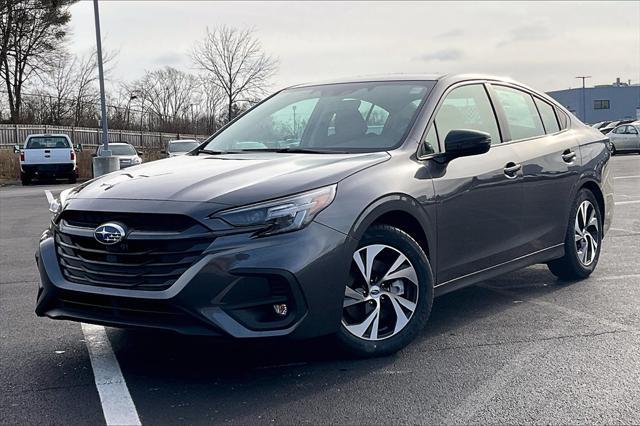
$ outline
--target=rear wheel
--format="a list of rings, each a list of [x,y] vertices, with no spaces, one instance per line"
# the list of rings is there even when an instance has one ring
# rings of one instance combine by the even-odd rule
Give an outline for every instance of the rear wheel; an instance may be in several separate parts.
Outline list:
[[[25,186],[31,184],[32,180],[32,176],[26,173],[21,173],[21,177],[20,175],[22,185]]]
[[[578,280],[588,277],[596,267],[600,254],[602,235],[602,218],[598,203],[592,192],[587,189],[582,189],[578,194],[571,211],[570,218],[564,244],[565,254],[562,258],[549,262],[548,266],[551,272],[558,277],[565,280]]]
[[[412,341],[423,328],[429,316],[433,299],[433,279],[428,259],[419,244],[409,235],[400,229],[385,225],[376,225],[366,232],[353,256],[349,283],[346,284],[341,325],[337,336],[343,347],[358,356],[377,356],[389,354],[397,351]]]
[[[75,172],[71,172],[73,173],[68,177],[68,182],[71,184],[75,184],[77,181],[77,176]]]

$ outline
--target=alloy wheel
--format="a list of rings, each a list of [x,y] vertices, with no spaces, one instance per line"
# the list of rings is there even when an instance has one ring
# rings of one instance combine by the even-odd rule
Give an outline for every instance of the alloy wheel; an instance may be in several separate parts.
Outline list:
[[[585,200],[579,205],[575,220],[574,230],[577,255],[578,259],[584,266],[588,266],[593,262],[596,257],[599,239],[599,224],[596,209],[590,201]]]
[[[353,281],[346,286],[343,307],[342,324],[353,335],[359,338],[371,341],[383,340],[396,335],[404,329],[411,319],[416,308],[419,292],[419,284],[415,268],[406,256],[397,249],[387,245],[379,244],[372,244],[359,249],[354,253],[351,270]]]

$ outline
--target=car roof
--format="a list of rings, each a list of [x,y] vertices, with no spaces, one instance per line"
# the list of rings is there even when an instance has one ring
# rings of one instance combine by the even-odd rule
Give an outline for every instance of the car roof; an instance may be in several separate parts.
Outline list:
[[[64,137],[69,138],[69,136],[65,134],[52,134],[46,133],[48,134],[30,134],[26,137],[28,138],[35,137]]]
[[[433,81],[446,80],[451,83],[468,80],[479,80],[500,81],[510,83],[514,83],[525,86],[508,77],[483,74],[424,74],[420,73],[416,74],[398,73],[392,74],[372,75],[360,76],[341,78],[314,82],[310,82],[293,85],[286,88],[293,88],[308,87],[322,85],[352,83],[377,82],[400,81]]]

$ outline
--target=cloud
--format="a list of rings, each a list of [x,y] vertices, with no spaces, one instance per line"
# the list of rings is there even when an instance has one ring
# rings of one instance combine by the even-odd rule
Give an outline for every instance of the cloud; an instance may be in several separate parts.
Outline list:
[[[454,61],[462,59],[464,57],[464,53],[460,49],[452,48],[446,48],[448,49],[443,49],[422,55],[416,59],[429,62],[434,61],[439,61],[443,62],[448,61]]]
[[[177,52],[168,52],[155,56],[153,62],[160,66],[173,66],[180,65],[186,62],[187,57],[184,52]]]
[[[522,42],[537,41],[548,40],[552,38],[552,34],[548,27],[544,24],[528,24],[511,29],[506,38],[497,43],[497,46],[500,47],[515,43]]]
[[[461,29],[453,29],[436,35],[434,38],[439,39],[455,38],[460,37],[464,35],[464,31]]]

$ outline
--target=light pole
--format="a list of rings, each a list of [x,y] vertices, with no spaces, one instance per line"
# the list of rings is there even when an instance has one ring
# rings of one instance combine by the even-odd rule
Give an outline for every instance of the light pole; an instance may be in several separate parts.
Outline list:
[[[137,99],[137,97],[135,94],[131,94],[127,104],[127,130],[129,130],[130,120],[130,107],[131,101]]]
[[[108,144],[108,125],[104,79],[100,29],[99,9],[98,0],[93,0],[96,38],[97,56],[101,102],[101,116],[102,138],[103,148],[100,152],[99,156],[94,157],[93,162],[93,167],[94,177],[103,175],[119,169],[119,161],[117,157],[113,157]]]
[[[582,119],[585,123],[586,121],[586,90],[585,83],[586,79],[592,78],[590,77],[592,76],[578,76],[574,78],[581,79],[582,81]]]

